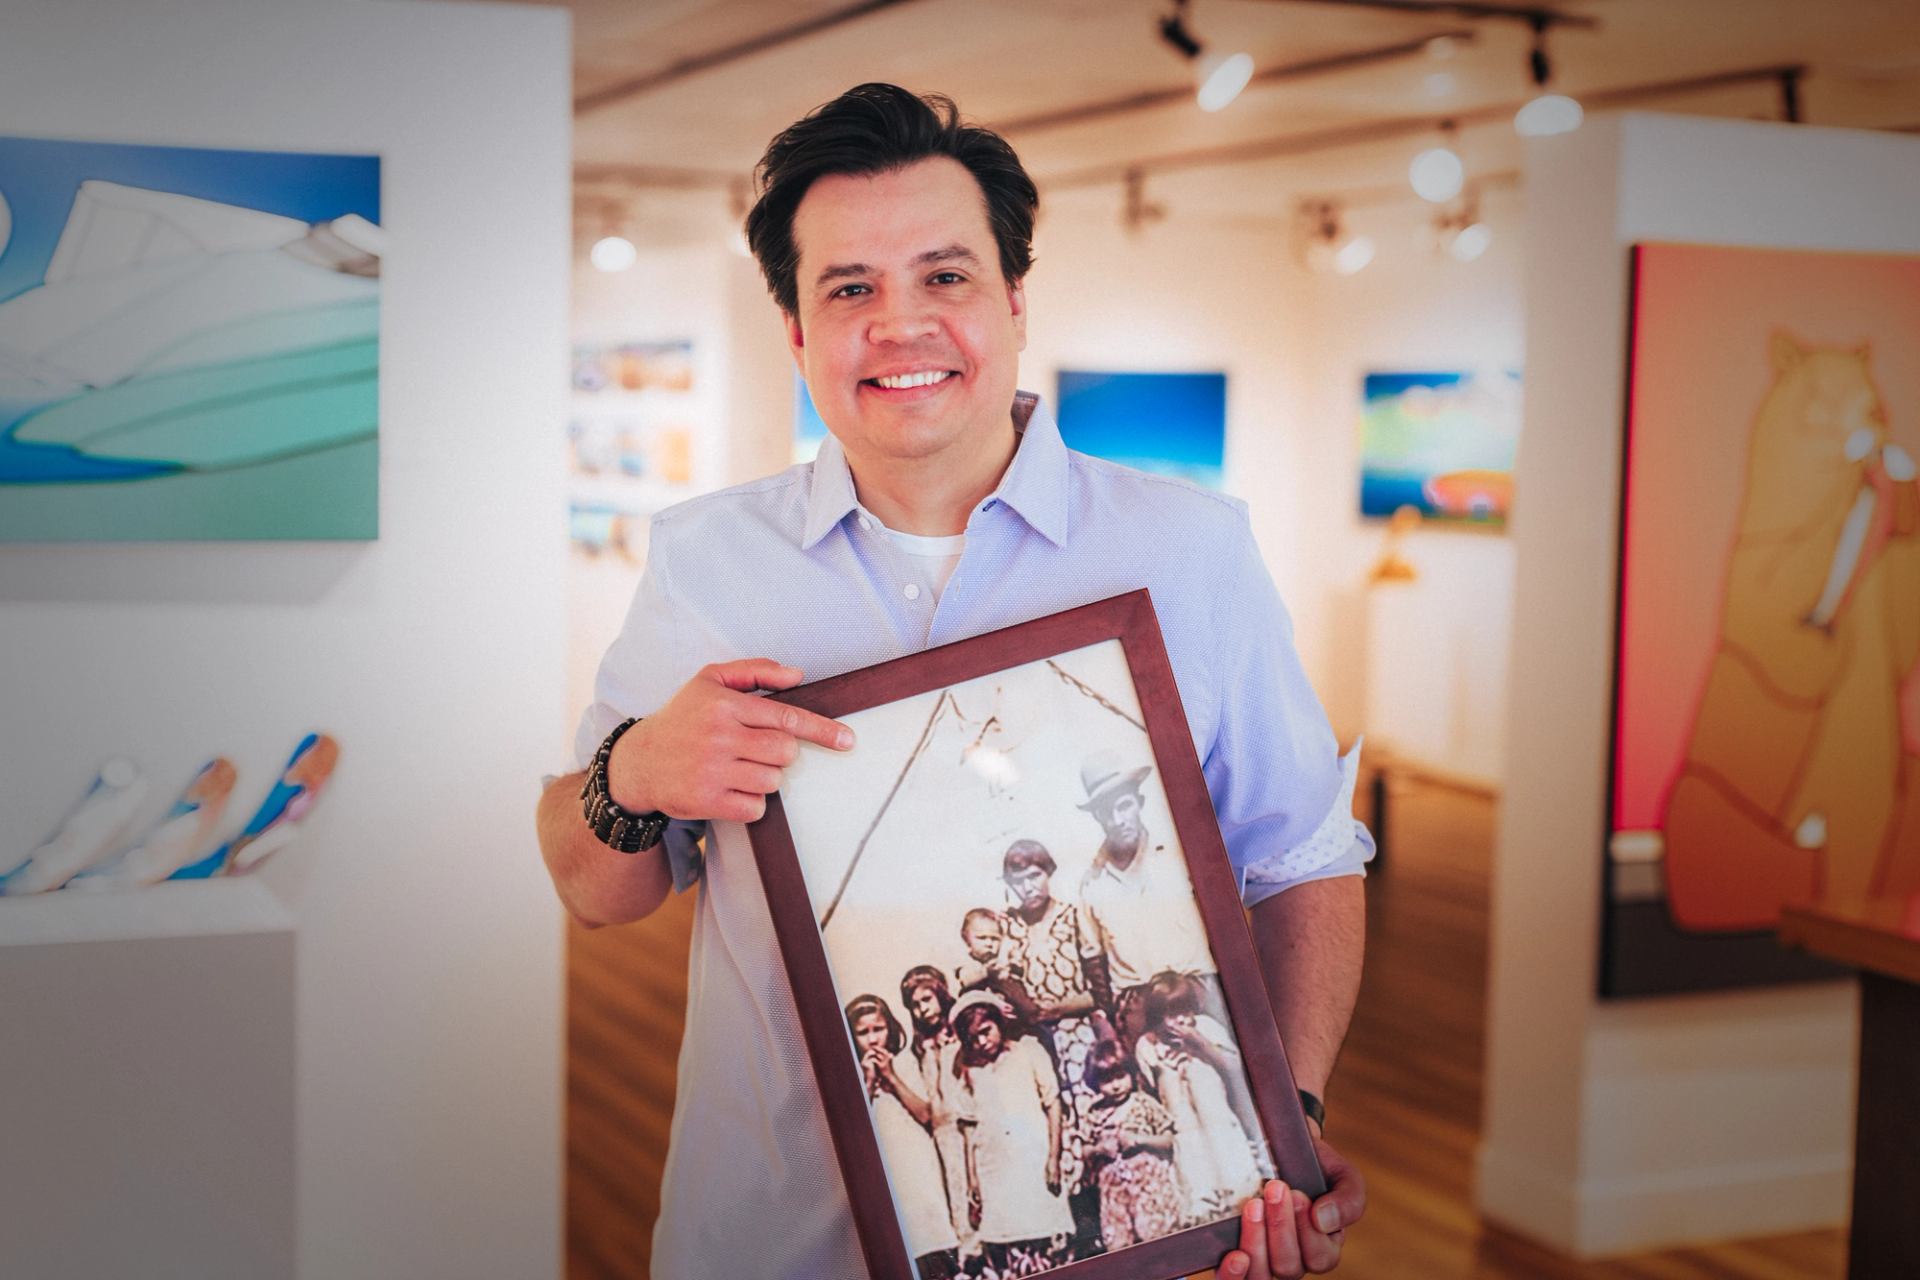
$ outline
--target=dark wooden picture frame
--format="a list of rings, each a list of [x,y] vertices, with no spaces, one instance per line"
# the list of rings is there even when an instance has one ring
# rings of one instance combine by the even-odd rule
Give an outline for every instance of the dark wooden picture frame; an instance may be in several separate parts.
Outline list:
[[[1140,590],[772,695],[776,699],[837,719],[1117,640],[1133,682],[1144,727],[1209,946],[1259,1124],[1280,1178],[1315,1198],[1326,1189],[1267,997],[1234,872],[1230,866],[1150,598]],[[914,1280],[917,1274],[892,1196],[859,1061],[854,1053],[843,1003],[856,993],[838,989],[783,797],[776,793],[749,832],[868,1269],[874,1280]],[[1238,1217],[1227,1217],[1046,1271],[1065,1280],[1167,1280],[1212,1267],[1239,1239]],[[789,771],[788,791],[805,785],[804,771]]]

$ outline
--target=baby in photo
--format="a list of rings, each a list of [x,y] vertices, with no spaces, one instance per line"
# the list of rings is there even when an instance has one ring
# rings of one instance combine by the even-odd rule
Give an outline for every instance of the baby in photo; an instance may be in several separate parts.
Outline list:
[[[960,933],[970,957],[956,966],[955,975],[961,992],[984,990],[994,993],[1007,1003],[1022,1021],[1031,1024],[1038,1022],[1038,1007],[1024,983],[1012,975],[1012,963],[1006,943],[1007,923],[1002,913],[988,908],[974,908],[963,916]]]

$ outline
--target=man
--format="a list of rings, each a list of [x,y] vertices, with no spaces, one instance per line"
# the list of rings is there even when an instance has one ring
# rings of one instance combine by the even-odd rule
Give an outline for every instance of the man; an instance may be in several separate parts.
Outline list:
[[[1340,780],[1332,734],[1292,650],[1289,625],[1236,500],[1068,453],[1043,405],[1014,389],[1037,193],[1012,151],[996,134],[960,125],[951,102],[863,84],[784,131],[763,156],[747,234],[785,321],[788,344],[830,433],[816,463],[682,504],[654,518],[647,569],[621,634],[608,651],[575,745],[588,770],[550,784],[539,806],[541,848],[563,903],[589,926],[648,915],[671,889],[701,881],[677,1105],[654,1247],[660,1276],[853,1277],[864,1270],[746,832],[804,742],[842,751],[853,745],[846,726],[753,696],[1005,626],[1144,586],[1150,588],[1229,850],[1249,884],[1256,933],[1298,1084],[1322,1093],[1358,989],[1363,910],[1357,878],[1298,863],[1293,851],[1327,823],[1340,829],[1344,858],[1365,858],[1366,835],[1334,808]],[[1313,1205],[1276,1183],[1244,1210],[1241,1244],[1222,1264],[1227,1277],[1295,1276],[1337,1263],[1342,1231],[1365,1207],[1360,1176],[1322,1142],[1332,1192]]]
[[[1081,882],[1081,902],[1105,957],[1116,1000],[1116,1016],[1124,1043],[1130,1050],[1142,1032],[1142,997],[1149,980],[1164,971],[1190,974],[1200,981],[1207,994],[1208,1012],[1224,1025],[1231,1025],[1219,979],[1181,855],[1167,845],[1149,841],[1141,789],[1151,767],[1124,768],[1117,753],[1103,749],[1090,755],[1080,769],[1087,800],[1078,805],[1100,824],[1104,838]]]

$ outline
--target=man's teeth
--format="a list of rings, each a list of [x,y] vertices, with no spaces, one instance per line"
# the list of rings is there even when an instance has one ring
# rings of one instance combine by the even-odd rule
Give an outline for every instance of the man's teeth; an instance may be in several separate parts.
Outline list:
[[[872,379],[875,385],[889,389],[904,389],[930,385],[941,381],[951,376],[950,371],[928,371],[919,373]]]

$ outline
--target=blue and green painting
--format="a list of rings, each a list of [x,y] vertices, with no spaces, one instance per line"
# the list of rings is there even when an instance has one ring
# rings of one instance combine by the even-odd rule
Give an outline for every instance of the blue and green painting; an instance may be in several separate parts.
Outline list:
[[[1059,374],[1056,413],[1061,435],[1069,448],[1142,470],[1173,476],[1217,489],[1222,487],[1226,414],[1226,378],[1224,373],[1098,372],[1062,369]]]
[[[373,538],[377,535],[378,337],[382,236],[379,157],[124,145],[0,136],[0,541],[92,541]]]
[[[1409,505],[1431,520],[1503,529],[1512,506],[1514,465],[1520,421],[1520,373],[1498,370],[1490,372],[1373,372],[1365,375],[1362,433],[1361,515],[1386,517]]]

